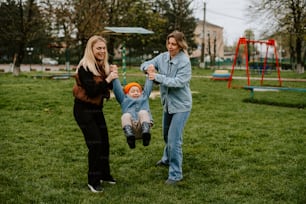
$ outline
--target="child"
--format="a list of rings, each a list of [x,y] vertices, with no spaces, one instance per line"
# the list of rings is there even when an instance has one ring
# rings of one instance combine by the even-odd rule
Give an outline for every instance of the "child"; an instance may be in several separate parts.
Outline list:
[[[122,114],[121,120],[122,126],[124,133],[127,138],[127,143],[131,149],[135,148],[135,139],[138,139],[142,137],[144,146],[148,146],[151,138],[150,129],[153,124],[152,116],[150,111],[149,104],[149,97],[152,90],[153,85],[153,81],[146,78],[145,86],[143,91],[141,85],[135,82],[128,83],[123,90],[119,80],[119,79],[113,80],[113,91],[117,100],[121,107],[123,115]]]

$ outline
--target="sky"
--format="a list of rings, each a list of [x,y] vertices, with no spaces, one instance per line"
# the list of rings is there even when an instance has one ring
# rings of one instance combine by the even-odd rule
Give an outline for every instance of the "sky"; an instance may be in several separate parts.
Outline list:
[[[242,37],[245,30],[251,28],[251,26],[247,19],[245,15],[247,12],[246,8],[248,7],[248,1],[246,0],[193,0],[192,7],[195,17],[203,21],[204,5],[204,1],[206,2],[206,21],[213,24],[223,27],[223,35],[225,44],[229,45],[233,45],[233,43],[237,41],[240,37]],[[256,31],[252,28],[255,33],[256,38]]]

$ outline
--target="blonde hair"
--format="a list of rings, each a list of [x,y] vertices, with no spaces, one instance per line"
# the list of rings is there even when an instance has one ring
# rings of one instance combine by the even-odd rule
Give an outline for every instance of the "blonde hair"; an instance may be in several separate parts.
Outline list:
[[[174,38],[176,41],[180,49],[188,56],[188,50],[187,52],[188,46],[188,45],[186,41],[185,37],[183,33],[179,31],[174,31],[167,36],[166,44],[166,48],[169,40],[169,38]]]
[[[95,35],[94,34],[87,42],[86,47],[85,49],[83,58],[81,59],[77,68],[81,67],[82,65],[84,68],[84,69],[88,70],[94,74],[96,76],[101,76],[101,74],[97,68],[98,66],[99,68],[99,64],[96,59],[93,53],[93,46],[98,42],[104,42],[106,46],[107,44],[107,43],[106,39],[101,36]],[[110,69],[108,61],[108,53],[106,48],[106,50],[105,57],[103,61],[103,68],[106,75],[107,77],[108,73],[109,75]]]

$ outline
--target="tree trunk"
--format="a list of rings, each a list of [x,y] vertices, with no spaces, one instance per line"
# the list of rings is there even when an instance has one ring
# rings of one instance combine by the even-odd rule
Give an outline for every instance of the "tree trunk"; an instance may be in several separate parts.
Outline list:
[[[17,63],[16,65],[16,61],[18,61],[18,54],[16,53],[15,52],[14,56],[12,68],[14,69],[12,69],[13,71],[13,76],[19,76],[21,71],[20,65],[21,64],[17,62]]]
[[[299,75],[300,74],[304,73],[304,68],[302,64],[302,48],[303,40],[301,35],[297,35],[296,42],[296,46],[294,47],[296,47],[295,51],[296,51],[296,71]]]
[[[21,70],[20,66],[17,66],[13,65],[13,76],[19,76],[21,71]]]
[[[296,72],[299,74],[303,74],[304,72],[304,67],[301,65],[303,64],[297,63],[296,68]]]

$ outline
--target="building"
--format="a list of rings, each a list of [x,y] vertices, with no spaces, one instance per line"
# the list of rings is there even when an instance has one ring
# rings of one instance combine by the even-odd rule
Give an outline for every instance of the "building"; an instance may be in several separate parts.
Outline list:
[[[208,56],[209,59],[209,55],[214,56],[215,53],[216,60],[217,59],[224,58],[224,50],[223,31],[223,27],[218,26],[206,21],[204,29],[205,33],[205,60]],[[196,50],[194,50],[191,57],[192,57],[196,58],[201,57],[201,50],[203,39],[203,28],[204,22],[200,20],[199,20],[195,29],[194,34],[194,39],[197,45],[198,45]],[[209,46],[210,48],[210,55],[209,52]]]

